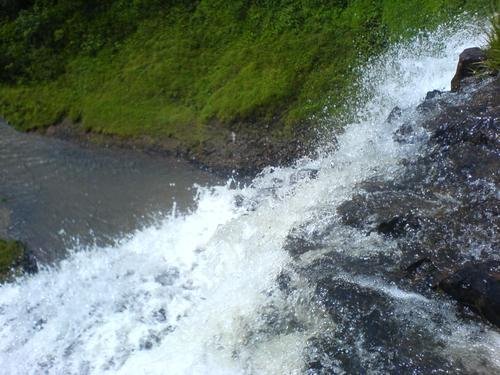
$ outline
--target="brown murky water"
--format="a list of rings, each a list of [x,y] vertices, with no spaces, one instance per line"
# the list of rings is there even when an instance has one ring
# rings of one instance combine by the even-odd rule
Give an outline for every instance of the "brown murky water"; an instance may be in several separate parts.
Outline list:
[[[127,150],[85,148],[75,144],[34,134],[20,133],[0,121],[0,235],[19,239],[27,243],[41,263],[51,262],[63,256],[66,249],[74,246],[77,242],[81,245],[104,244],[110,243],[119,236],[151,223],[174,210],[186,211],[193,207],[196,190],[193,185],[212,185],[219,180],[209,173],[198,169],[184,161]]]

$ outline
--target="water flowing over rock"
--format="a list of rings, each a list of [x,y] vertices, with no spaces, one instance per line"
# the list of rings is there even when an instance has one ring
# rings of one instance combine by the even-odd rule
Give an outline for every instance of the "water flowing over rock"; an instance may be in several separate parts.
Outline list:
[[[333,147],[318,150],[318,157],[298,159],[292,167],[268,167],[247,185],[239,186],[234,182],[199,190],[196,210],[188,214],[169,217],[156,226],[145,228],[113,246],[75,252],[56,268],[42,269],[38,274],[0,288],[0,363],[8,374],[43,373],[255,374],[434,373],[499,373],[500,334],[480,316],[491,319],[490,300],[475,295],[487,291],[488,298],[496,295],[496,270],[489,271],[486,286],[461,269],[469,264],[489,264],[498,258],[498,78],[486,80],[455,93],[447,92],[457,56],[472,41],[479,41],[481,26],[471,25],[452,36],[445,30],[393,47],[362,70],[360,85],[366,90],[366,99],[352,110],[356,121],[339,134]],[[460,305],[440,290],[453,294],[466,283],[470,290],[455,296],[481,314]]]
[[[491,291],[499,288],[500,282],[487,274],[481,262],[490,262],[498,258],[500,247],[498,232],[500,225],[500,214],[496,189],[500,182],[500,132],[500,77],[484,82],[477,81],[475,85],[469,86],[470,94],[460,97],[450,94],[444,94],[436,101],[428,103],[435,98],[429,98],[422,104],[433,112],[423,125],[429,136],[423,153],[415,160],[405,165],[404,173],[390,184],[370,182],[371,189],[361,184],[362,193],[343,203],[338,210],[344,223],[369,231],[373,230],[393,238],[400,238],[398,245],[403,256],[402,261],[414,265],[413,271],[419,271],[417,276],[410,276],[420,289],[439,284],[446,293],[477,310],[494,324],[498,325],[498,317],[491,313],[500,302],[500,295]],[[472,285],[472,296],[465,297],[467,290],[459,291],[458,284],[467,279],[465,275],[471,266],[461,270],[456,277],[439,281],[443,274],[447,274],[466,262],[473,262],[479,266],[469,280],[477,284],[483,278],[490,287],[479,288]],[[433,265],[423,272],[422,267],[427,264]]]

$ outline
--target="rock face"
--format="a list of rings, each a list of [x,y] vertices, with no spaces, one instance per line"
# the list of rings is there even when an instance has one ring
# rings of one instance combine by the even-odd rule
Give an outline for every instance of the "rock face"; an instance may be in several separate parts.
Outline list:
[[[363,287],[365,281],[378,278],[429,299],[444,298],[464,307],[462,312],[500,327],[500,235],[500,207],[498,199],[500,180],[500,77],[484,76],[460,81],[460,93],[434,91],[429,93],[408,122],[399,107],[393,110],[387,121],[400,125],[394,135],[395,141],[406,145],[414,143],[419,145],[419,152],[401,162],[400,172],[394,177],[378,176],[359,184],[356,194],[336,208],[334,214],[328,212],[321,218],[322,228],[318,229],[318,220],[312,225],[305,224],[291,231],[284,247],[295,259],[310,260],[307,266],[297,270],[316,286],[315,298],[339,326],[327,338],[319,336],[311,341],[312,353],[318,352],[349,369],[361,369],[368,364],[355,362],[356,353],[346,353],[338,349],[366,339],[371,343],[387,339],[380,348],[399,347],[390,356],[403,373],[410,357],[404,346],[389,342],[393,336],[377,326],[391,327],[392,308],[386,294],[377,292],[377,288],[367,282],[367,288]],[[344,245],[330,242],[332,232],[341,231],[343,236],[349,236],[349,231],[366,233],[366,241],[389,241],[395,245],[395,255],[382,252],[364,257],[355,255],[357,236],[347,252],[335,248]],[[475,49],[464,53],[458,71],[462,78],[481,54]],[[442,364],[443,358],[435,358],[422,347],[425,358],[419,368],[435,362],[453,369],[453,362]],[[313,356],[308,363],[312,373],[321,373],[325,363]],[[409,350],[421,344],[410,340],[406,344]],[[408,325],[408,332],[397,337],[414,335]],[[355,305],[359,299],[367,301],[367,305]],[[349,275],[345,280],[337,275]]]
[[[460,55],[456,73],[452,80],[451,85],[451,92],[457,92],[461,87],[461,81],[465,78],[473,76],[478,70],[482,70],[481,63],[485,61],[487,57],[485,51],[477,47],[465,49]]]

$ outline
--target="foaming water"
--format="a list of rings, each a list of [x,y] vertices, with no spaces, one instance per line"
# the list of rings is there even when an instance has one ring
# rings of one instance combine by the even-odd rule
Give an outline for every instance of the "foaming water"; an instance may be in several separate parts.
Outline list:
[[[314,159],[302,159],[291,168],[268,168],[247,187],[234,188],[232,180],[225,186],[199,189],[197,210],[187,215],[173,215],[156,226],[139,231],[112,247],[78,249],[56,268],[49,268],[0,288],[0,368],[7,374],[69,373],[180,374],[290,374],[303,372],[305,353],[309,337],[319,332],[327,332],[332,323],[320,306],[311,303],[311,286],[297,274],[292,275],[293,292],[284,294],[277,281],[282,271],[297,263],[302,266],[313,259],[293,260],[283,248],[289,232],[302,224],[311,232],[327,224],[322,219],[322,207],[335,207],[352,196],[358,183],[374,175],[386,175],[388,179],[399,171],[399,159],[413,156],[418,152],[419,142],[400,145],[392,140],[397,125],[384,121],[394,105],[407,110],[415,107],[431,89],[448,89],[458,54],[465,48],[482,43],[482,29],[471,26],[451,36],[445,29],[394,48],[364,67],[362,84],[367,90],[367,101],[356,108],[358,122],[350,125],[337,140],[337,151]],[[489,369],[499,366],[500,341],[497,334],[471,324],[467,325],[456,318],[452,307],[400,289],[373,278],[340,276],[352,283],[375,290],[395,301],[395,313],[420,325],[432,312],[441,323],[434,333],[442,338],[442,352],[474,358]],[[339,228],[331,240],[337,249],[361,256],[375,252],[391,254],[395,250],[391,242],[376,236],[367,237],[351,229]],[[408,120],[418,121],[418,115],[410,109],[405,115]]]

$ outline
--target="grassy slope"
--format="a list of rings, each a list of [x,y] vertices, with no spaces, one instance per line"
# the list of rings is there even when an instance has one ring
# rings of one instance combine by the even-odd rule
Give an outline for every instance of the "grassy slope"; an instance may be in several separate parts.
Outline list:
[[[278,123],[274,130],[284,135],[292,134],[295,126],[303,123],[327,104],[336,104],[330,108],[340,108],[350,93],[354,66],[363,59],[382,50],[393,40],[410,35],[422,27],[431,28],[465,10],[474,11],[485,8],[485,0],[357,0],[239,1],[205,0],[189,2],[170,1],[168,6],[160,6],[153,0],[104,1],[99,13],[87,17],[80,9],[56,9],[51,1],[37,1],[42,5],[9,19],[5,18],[0,26],[0,58],[5,60],[3,80],[0,84],[0,114],[16,127],[25,130],[47,126],[66,116],[81,121],[87,129],[97,132],[127,136],[146,135],[171,136],[188,144],[204,139],[208,122],[228,126],[239,121],[252,126],[268,122]],[[40,37],[40,30],[48,36]]]

